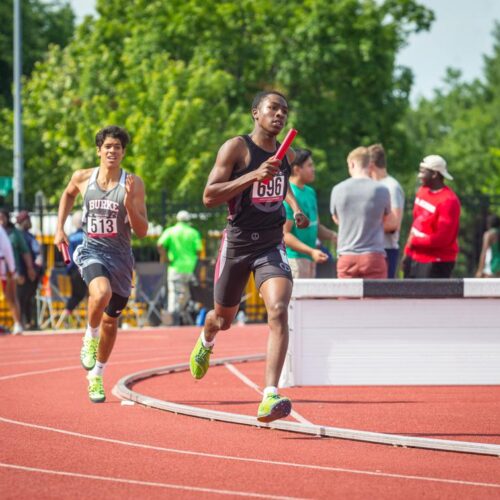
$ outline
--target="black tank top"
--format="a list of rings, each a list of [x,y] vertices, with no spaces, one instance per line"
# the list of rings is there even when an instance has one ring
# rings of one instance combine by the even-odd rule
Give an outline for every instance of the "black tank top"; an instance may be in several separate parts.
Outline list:
[[[252,247],[253,249],[269,247],[281,243],[283,236],[283,226],[286,219],[286,214],[283,201],[287,193],[288,181],[291,169],[286,156],[282,162],[280,172],[268,182],[255,182],[238,195],[228,201],[228,209],[227,242],[232,247]],[[255,170],[265,161],[275,154],[266,151],[256,145],[248,135],[243,135],[250,154],[250,161],[247,167],[232,174],[230,180],[236,179],[247,173]]]

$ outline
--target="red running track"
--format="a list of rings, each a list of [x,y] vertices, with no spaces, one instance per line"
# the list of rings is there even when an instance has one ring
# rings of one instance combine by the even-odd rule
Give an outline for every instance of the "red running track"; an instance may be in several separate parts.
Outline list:
[[[1,336],[0,380],[2,391],[0,410],[0,490],[2,499],[65,498],[241,498],[347,498],[352,499],[403,498],[500,498],[500,458],[405,448],[314,437],[193,418],[135,405],[123,405],[111,393],[111,389],[122,376],[148,368],[186,362],[199,330],[192,328],[121,331],[105,375],[108,402],[94,405],[87,400],[85,373],[79,364],[80,335]],[[294,410],[313,423],[366,430],[500,444],[500,386],[476,387],[300,387],[282,391],[293,398]],[[142,381],[133,387],[138,392],[170,401],[255,415],[260,396],[224,366],[212,367],[203,381],[194,381],[188,373],[176,373]],[[224,357],[257,354],[265,351],[266,327],[260,326],[236,327],[219,335],[214,357]],[[235,368],[255,383],[262,384],[263,363],[236,364]]]

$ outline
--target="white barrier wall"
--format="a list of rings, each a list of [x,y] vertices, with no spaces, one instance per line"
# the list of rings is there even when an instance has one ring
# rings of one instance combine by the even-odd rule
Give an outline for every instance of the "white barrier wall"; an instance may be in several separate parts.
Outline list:
[[[296,280],[289,310],[290,341],[280,386],[321,385],[417,385],[500,384],[500,279],[462,280]]]

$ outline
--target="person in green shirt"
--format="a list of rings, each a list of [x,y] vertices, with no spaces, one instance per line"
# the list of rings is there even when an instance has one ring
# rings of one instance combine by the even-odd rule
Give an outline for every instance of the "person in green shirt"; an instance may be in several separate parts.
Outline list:
[[[297,149],[295,158],[291,166],[290,186],[303,212],[309,218],[310,222],[308,228],[300,229],[295,225],[293,211],[286,201],[284,203],[287,219],[284,226],[284,239],[287,255],[294,279],[301,278],[316,278],[316,264],[326,262],[330,256],[316,247],[317,239],[330,241],[336,244],[337,234],[320,223],[318,212],[316,191],[309,184],[313,183],[315,178],[315,169],[311,151],[304,149]]]
[[[189,283],[193,281],[199,254],[202,249],[202,240],[199,231],[189,225],[190,215],[187,211],[182,210],[177,213],[177,223],[165,229],[158,240],[157,246],[161,262],[167,263],[168,305],[168,310],[172,317],[175,325],[180,324],[181,311],[190,298]]]

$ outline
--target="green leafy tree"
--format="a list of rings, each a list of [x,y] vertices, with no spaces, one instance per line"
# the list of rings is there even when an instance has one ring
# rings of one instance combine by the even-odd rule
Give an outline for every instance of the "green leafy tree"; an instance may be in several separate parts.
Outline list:
[[[289,98],[292,112],[289,122],[300,130],[297,144],[312,147],[319,162],[323,194],[327,196],[332,185],[346,176],[344,158],[349,150],[362,143],[381,141],[402,155],[407,148],[404,132],[398,125],[407,107],[412,78],[408,69],[395,67],[395,57],[410,33],[429,28],[433,14],[413,0],[312,0],[305,2],[297,0],[244,0],[237,2],[218,0],[133,0],[126,2],[115,0],[97,1],[98,19],[87,19],[78,29],[73,41],[64,49],[53,47],[36,69],[25,88],[26,173],[37,180],[36,189],[41,189],[56,202],[62,185],[75,169],[95,165],[95,151],[92,140],[97,128],[110,123],[122,124],[130,130],[133,140],[128,152],[125,167],[145,177],[149,198],[158,198],[163,189],[174,202],[199,202],[207,174],[213,163],[217,148],[230,136],[251,130],[250,103],[255,91],[272,88],[283,91]],[[0,129],[0,143],[8,142],[8,131]]]
[[[22,31],[22,73],[25,79],[29,77],[37,61],[43,59],[50,45],[65,46],[73,35],[74,27],[74,15],[69,5],[58,1],[46,2],[39,0],[21,0]],[[13,172],[13,153],[12,138],[13,120],[12,111],[13,97],[12,93],[13,75],[13,0],[5,0],[0,3],[0,17],[2,21],[0,25],[0,175],[10,177]],[[31,189],[31,197],[36,190],[36,183],[32,182],[35,189]],[[24,103],[29,106],[25,93]]]
[[[414,146],[412,156],[414,163],[418,165],[418,161],[421,157],[434,152],[445,157],[455,178],[454,185],[463,196],[481,193],[491,195],[500,192],[500,168],[498,152],[500,144],[500,25],[497,24],[494,32],[495,40],[492,56],[485,57],[485,78],[468,83],[462,81],[460,72],[452,69],[448,70],[444,83],[444,88],[436,90],[432,99],[422,99],[416,109],[409,112],[406,119],[406,127],[409,139]]]
[[[21,0],[23,60],[22,75],[30,75],[36,62],[43,58],[50,44],[65,46],[73,34],[74,28],[74,14],[68,3],[62,3],[58,1],[44,2],[37,0]],[[8,105],[12,105],[12,95],[11,90],[13,78],[13,0],[3,0],[0,4],[0,18],[2,22],[0,26],[0,102]]]

